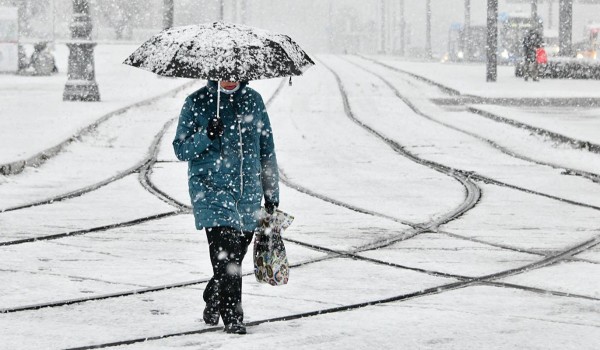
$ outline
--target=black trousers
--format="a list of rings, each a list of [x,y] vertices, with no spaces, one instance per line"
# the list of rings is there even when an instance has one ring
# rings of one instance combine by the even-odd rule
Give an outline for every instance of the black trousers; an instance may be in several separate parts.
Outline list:
[[[213,270],[213,276],[207,285],[203,295],[204,301],[209,305],[217,306],[224,323],[229,324],[243,321],[243,312],[241,302],[242,287],[241,266],[243,259],[246,254],[254,232],[242,232],[230,227],[214,227],[205,229],[209,245],[209,252]]]

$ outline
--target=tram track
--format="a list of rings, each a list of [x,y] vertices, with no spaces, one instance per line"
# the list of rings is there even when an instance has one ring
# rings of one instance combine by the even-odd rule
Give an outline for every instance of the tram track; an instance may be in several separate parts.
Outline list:
[[[437,277],[453,278],[462,281],[470,281],[478,278],[462,275],[449,273],[392,263],[358,255],[358,253],[379,249],[385,247],[385,245],[373,248],[374,243],[369,244],[350,251],[340,251],[288,238],[284,238],[285,241],[327,254],[326,256],[308,260],[291,265],[290,267],[295,268],[337,258],[349,258],[406,270],[418,272]],[[209,279],[196,280],[180,282],[119,292],[80,298],[76,298],[45,303],[41,303],[0,309],[0,314],[35,310],[59,307],[96,301],[132,296],[200,285],[207,283]],[[587,296],[583,296],[554,291],[535,288],[515,284],[501,283],[495,283],[490,285],[506,287],[562,296],[568,296],[595,300],[595,298]],[[407,239],[404,232],[399,235],[398,240]],[[253,272],[242,275],[245,276],[252,276]],[[177,211],[182,214],[182,209]]]
[[[388,239],[371,243],[368,247],[363,248],[362,251],[384,247],[405,239],[411,238],[418,234],[426,232],[435,232],[427,229],[436,227],[461,215],[469,205],[464,206],[467,201],[453,213],[450,214],[440,220],[434,221],[426,225],[420,225],[383,215],[378,214],[364,209],[356,208],[338,201],[315,193],[290,182],[284,175],[282,178],[284,184],[287,180],[287,185],[301,192],[342,207],[366,214],[378,216],[406,224],[413,228],[406,231],[401,235],[393,239]],[[181,213],[188,212],[191,208],[175,200],[161,191],[151,184],[149,177],[154,161],[145,165],[144,170],[140,172],[140,182],[145,183],[145,188],[155,195],[163,197],[166,202],[176,207],[177,211],[171,212],[169,216]],[[162,134],[158,134],[152,147],[153,153],[154,157],[158,151],[158,145]],[[283,80],[273,96],[268,100],[267,105],[276,97],[284,84]],[[164,290],[164,287],[156,287],[148,291]],[[73,234],[65,234],[61,236],[67,237]],[[93,298],[85,298],[85,300],[95,300]],[[185,283],[178,286],[186,286],[189,284]],[[49,239],[61,238],[59,237],[49,237]],[[108,229],[116,227],[116,226],[103,228]],[[76,232],[83,235],[86,232]],[[344,102],[348,102],[347,95]],[[349,103],[345,106],[349,109]],[[135,294],[140,292],[134,292],[130,294]],[[103,230],[102,228],[93,231]],[[163,129],[163,134],[167,126]],[[202,282],[193,282],[197,284]],[[172,123],[170,120],[167,124]],[[480,196],[480,193],[475,196]]]
[[[184,212],[189,212],[190,208],[175,200],[159,190],[154,186],[152,186],[148,176],[151,172],[152,166],[156,160],[152,159],[143,166],[143,171],[140,171],[140,181],[144,186],[149,191],[166,202],[179,208],[177,211],[163,214],[147,218],[142,219],[139,223],[154,219],[158,219],[165,215],[169,216]],[[417,224],[408,222],[395,218],[375,213],[371,211],[350,206],[338,201],[315,193],[307,189],[289,182],[284,175],[283,182],[288,181],[289,186],[303,193],[311,195],[317,198],[361,213],[373,215],[385,218],[411,226],[417,229],[423,229],[424,227]],[[89,230],[84,230],[39,238],[28,239],[27,242],[46,239],[54,239],[76,235],[84,234],[88,232],[95,232],[118,227],[122,225],[131,226],[139,222],[134,221],[121,224],[109,225]],[[409,238],[421,232],[413,231],[402,237],[387,241],[374,243],[373,247],[376,249],[378,245],[389,245],[401,240]],[[152,153],[155,159],[158,148],[159,141],[167,127],[173,121],[171,120],[165,126],[162,132],[158,134],[152,148]],[[268,105],[273,100],[280,91],[285,82],[283,80],[274,94],[267,103]],[[442,224],[444,220],[432,225],[434,226]],[[487,242],[479,242],[481,243],[491,245]],[[510,249],[503,246],[499,248]]]
[[[173,199],[159,191],[153,186],[146,181],[148,177],[157,155],[161,139],[172,123],[173,118],[164,124],[160,131],[156,134],[145,158],[135,166],[108,179],[77,191],[61,195],[51,200],[47,200],[43,202],[36,202],[6,211],[19,210],[47,204],[51,204],[62,200],[71,199],[99,189],[100,188],[139,171],[139,181],[145,189],[158,198],[170,204]],[[118,223],[109,224],[86,229],[70,231],[57,234],[26,238],[17,240],[0,242],[0,247],[5,246],[9,246],[40,241],[52,240],[83,235],[90,233],[106,231],[111,229],[134,226],[143,223],[168,217],[180,214],[182,210],[176,210],[148,216]]]
[[[372,70],[345,58],[341,58],[345,61],[377,78],[385,84],[394,94],[399,99],[413,111],[417,115],[437,124],[474,138],[511,157],[531,163],[556,169],[565,170],[567,174],[574,174],[592,181],[596,183],[600,183],[600,175],[593,173],[571,168],[556,164],[540,161],[520,154],[500,145],[496,142],[475,133],[470,132],[455,126],[451,124],[440,121],[424,112],[399,91],[388,79]],[[600,206],[593,205],[567,199],[514,185],[503,182],[477,173],[457,169],[455,170],[469,175],[472,178],[483,182],[510,188],[531,194],[537,195],[575,205],[582,206],[597,210],[600,210]],[[391,66],[366,58],[372,62],[381,65],[385,68],[399,72],[403,71],[391,68]],[[424,81],[429,83],[428,79]]]
[[[495,280],[508,277],[535,269],[537,269],[551,265],[565,258],[579,253],[600,244],[600,235],[592,239],[588,240],[554,255],[524,266],[463,281],[454,282],[440,285],[414,292],[402,294],[396,296],[363,302],[283,316],[247,322],[246,326],[251,327],[267,323],[276,322],[282,322],[335,313],[355,310],[365,307],[405,301],[427,296],[439,294],[476,285],[496,285],[489,283]],[[224,327],[209,327],[195,330],[165,334],[140,338],[136,338],[86,346],[70,348],[67,350],[83,350],[105,348],[128,345],[144,342],[160,340],[168,338],[200,334],[221,331]],[[526,290],[538,293],[549,292],[537,288],[525,287]],[[596,301],[596,298],[592,298],[584,296],[583,299],[592,300]],[[504,283],[498,286],[505,287],[510,286],[510,284]],[[558,295],[563,294],[565,297],[569,293],[554,292]]]
[[[546,137],[556,142],[567,145],[575,149],[582,149],[593,153],[600,154],[600,145],[592,143],[588,141],[581,140],[545,129],[494,114],[475,107],[467,107],[467,111],[485,118],[517,128],[526,130],[542,137]],[[385,63],[375,59],[361,55],[357,55],[361,58],[393,71],[400,73],[439,89],[443,92],[451,97],[456,98],[464,97],[468,98],[472,98],[475,96],[463,95],[457,90],[448,87],[444,85],[422,76],[402,69]],[[588,174],[596,175],[596,180],[599,175],[590,173]]]
[[[427,232],[433,228],[457,218],[465,212],[475,206],[480,197],[480,192],[477,186],[470,184],[467,179],[463,179],[459,174],[454,176],[465,185],[466,193],[465,200],[456,208],[448,213],[437,219],[433,220],[418,228],[412,228],[395,238],[391,239],[378,240],[367,245],[363,250],[369,250],[376,249],[390,245],[396,242],[410,238],[420,233]],[[159,134],[155,138],[150,153],[151,160],[147,162],[140,174],[139,179],[146,189],[162,200],[175,207],[177,210],[170,215],[174,215],[190,211],[191,207],[175,200],[154,186],[150,178],[151,170],[154,163],[162,135],[166,130],[171,121],[168,121]],[[102,296],[97,299],[93,297],[83,298],[68,301],[64,301],[0,310],[1,313],[40,309],[44,307],[49,307],[60,306],[95,300],[99,300],[124,296],[139,294],[140,290],[121,293],[114,293],[107,296]],[[270,105],[285,85],[285,81],[282,80],[276,91],[269,99],[266,104]],[[174,287],[165,288],[159,285],[159,287],[143,289],[147,292],[159,291],[173,288]],[[189,286],[189,283],[175,284],[179,287]],[[341,203],[337,201],[329,199],[329,202],[336,202],[339,206]],[[345,108],[349,108],[349,104],[345,104]],[[316,197],[323,200],[324,196]],[[412,160],[418,160],[414,155]],[[192,283],[203,283],[196,281]],[[416,227],[419,225],[412,225]]]
[[[44,199],[10,207],[0,208],[0,214],[8,212],[31,208],[44,205],[60,202],[65,200],[72,199],[97,190],[124,178],[130,175],[140,171],[148,166],[155,158],[155,151],[158,146],[158,143],[173,120],[166,122],[154,138],[145,156],[131,167],[117,173],[110,177],[95,183],[81,188]],[[195,84],[190,83],[185,85],[186,88]],[[183,88],[175,90],[178,92],[184,89]],[[157,99],[150,102],[155,102],[160,99]],[[169,96],[171,95],[169,94],[161,97]],[[144,106],[144,104],[139,106]]]
[[[417,234],[427,232],[437,232],[438,227],[443,224],[456,219],[476,205],[481,195],[479,188],[470,181],[469,177],[448,167],[442,165],[437,170],[442,172],[446,171],[465,186],[465,199],[462,204],[449,213],[424,224],[411,223],[370,211],[366,209],[354,208],[346,204],[301,187],[296,187],[284,174],[281,181],[288,186],[319,199],[364,214],[378,216],[411,226],[409,230],[403,232],[396,238],[376,241],[350,252],[342,252],[312,245],[313,249],[322,248],[328,255],[318,259],[312,259],[292,266],[297,267],[333,258],[346,257],[397,267],[444,277],[462,279],[458,282],[446,284],[420,291],[377,300],[285,316],[249,322],[248,327],[270,322],[285,321],[338,312],[352,310],[368,306],[406,300],[440,293],[479,284],[487,285],[504,286],[515,288],[523,287],[541,293],[562,293],[522,286],[496,282],[494,280],[549,265],[597,245],[600,241],[596,240],[589,240],[577,246],[545,258],[538,262],[515,269],[507,270],[499,273],[473,278],[458,275],[446,274],[429,270],[408,267],[359,256],[358,252],[382,248],[401,240],[412,237]],[[207,279],[161,286],[161,289],[147,288],[131,291],[127,294],[119,293],[108,294],[99,299],[95,298],[79,299],[73,299],[62,305],[39,305],[12,311],[0,310],[0,313],[30,310],[35,310],[47,307],[70,305],[86,301],[107,299],[189,286],[208,282]],[[139,179],[145,189],[176,208],[172,215],[181,214],[189,211],[189,206],[179,202],[153,185],[150,178],[155,159],[141,167]],[[167,334],[155,337],[148,337],[75,348],[72,349],[90,349],[111,347],[161,339],[169,337],[197,334],[222,330],[222,327],[213,327],[193,331]],[[402,147],[393,141],[382,138],[395,150],[406,152]],[[299,244],[306,243],[285,239],[289,242]],[[423,165],[436,163],[424,161]],[[350,109],[347,96],[345,101]],[[417,159],[417,157],[407,152],[411,156]],[[473,184],[471,188],[466,186]]]
[[[150,193],[159,199],[179,209],[177,210],[148,216],[132,220],[85,229],[65,232],[51,235],[32,237],[10,241],[0,242],[0,247],[40,241],[51,240],[82,235],[95,232],[99,232],[122,227],[127,227],[191,211],[185,205],[163,192],[153,185],[149,179],[153,167],[157,160],[160,143],[168,129],[176,119],[176,117],[167,121],[160,130],[154,137],[145,157],[133,166],[107,179],[83,188],[48,198],[44,200],[32,202],[18,206],[0,209],[0,215],[5,212],[16,211],[51,204],[70,199],[76,198],[99,189],[135,173],[139,173],[138,180],[141,185]],[[276,97],[285,84],[283,79],[269,101]],[[195,85],[192,83],[188,83],[185,87]],[[177,93],[184,88],[176,89]],[[147,103],[155,102],[154,99]]]
[[[121,115],[135,108],[143,107],[158,101],[163,98],[174,95],[196,84],[196,81],[190,81],[168,91],[118,109],[108,113],[98,119],[89,125],[81,129],[71,136],[56,145],[41,151],[23,160],[19,160],[4,164],[0,164],[0,175],[16,175],[22,172],[28,166],[38,167],[61,152],[70,144],[95,130],[102,124],[116,116]]]
[[[483,277],[457,283],[448,284],[418,292],[405,294],[399,296],[356,304],[348,305],[341,307],[321,310],[313,312],[303,313],[275,318],[250,322],[247,326],[253,326],[267,322],[284,321],[301,318],[336,312],[351,310],[367,306],[395,301],[406,300],[427,295],[436,294],[445,291],[452,290],[478,283],[484,283],[480,281]],[[142,339],[123,341],[78,348],[79,349],[89,349],[131,344],[136,343],[141,341],[162,339],[168,337],[209,332],[221,330],[221,327],[215,327],[188,332],[164,335],[157,337],[151,337]],[[413,231],[418,230],[429,230],[428,232],[433,232],[431,229],[435,228],[445,221],[449,221],[457,218],[470,208],[468,205],[461,205],[462,210],[454,210],[452,214],[438,219],[427,225],[416,225],[410,229]],[[373,245],[381,247],[394,243],[394,241],[385,240],[370,244],[370,249],[378,249]],[[337,256],[327,256],[316,260],[322,260],[329,259],[336,257],[348,256],[348,253],[334,251],[330,250],[330,254],[337,254]],[[151,290],[147,289],[147,291],[138,290],[128,295],[132,295],[151,292],[156,290]],[[175,288],[184,285],[178,284],[166,286],[162,286],[163,290]],[[588,242],[589,243],[580,249],[588,249],[600,242]],[[526,266],[520,269],[524,272],[534,268],[533,266]],[[206,283],[206,281],[198,281],[188,282],[188,286],[193,284]],[[150,177],[151,171],[148,171],[144,176],[151,184]],[[515,269],[502,272],[509,274],[517,274],[517,271]],[[545,260],[548,264],[556,262],[547,257],[541,261]],[[308,261],[294,266],[300,266],[315,262],[316,261]],[[391,266],[388,263],[375,260],[370,262],[385,264]],[[563,260],[567,255],[554,255],[554,258],[559,257]],[[495,275],[487,275],[497,279],[502,277],[496,273]],[[566,253],[576,254],[576,250],[570,249]],[[322,195],[312,197],[325,200]],[[45,307],[49,307],[49,305],[44,305],[33,309],[39,309]],[[119,297],[118,296],[107,296],[104,299]],[[68,304],[75,304],[83,301],[79,300]],[[177,207],[177,202],[171,202],[170,204]],[[328,202],[338,205],[334,201],[328,200]],[[350,210],[347,205],[340,205]],[[179,207],[178,212],[184,212]],[[363,212],[363,214],[367,214],[374,215],[370,213]],[[538,268],[545,266],[538,264]],[[548,294],[549,291],[540,290]],[[400,268],[406,268],[403,266],[397,266]],[[434,271],[428,271],[431,273],[437,273]],[[151,170],[151,165],[147,168]],[[89,299],[93,301],[98,299]],[[485,283],[491,284],[489,281]],[[140,177],[143,175],[140,172]],[[306,194],[311,193],[302,192]]]

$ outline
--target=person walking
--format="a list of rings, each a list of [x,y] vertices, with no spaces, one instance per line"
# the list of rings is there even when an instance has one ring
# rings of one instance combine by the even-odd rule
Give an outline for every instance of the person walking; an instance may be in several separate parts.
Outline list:
[[[524,80],[527,81],[531,78],[535,81],[539,81],[539,65],[537,61],[537,50],[542,47],[543,43],[542,37],[538,30],[534,29],[529,29],[526,34],[523,40],[524,56],[525,60],[524,65]]]
[[[246,334],[246,329],[243,322],[241,265],[255,231],[258,227],[261,214],[261,199],[264,198],[264,208],[271,215],[279,205],[278,169],[272,131],[266,108],[260,94],[247,86],[247,82],[208,81],[207,85],[187,97],[181,111],[176,134],[173,144],[175,154],[179,160],[188,161],[188,183],[196,229],[206,231],[213,274],[202,295],[206,304],[202,318],[208,325],[217,325],[221,316],[227,333]]]
[[[216,325],[222,317],[227,332],[241,334],[247,333],[243,321],[241,264],[263,213],[260,202],[264,198],[265,212],[272,215],[279,204],[279,176],[271,126],[263,100],[259,93],[247,86],[249,81],[262,79],[285,78],[301,75],[316,63],[289,36],[243,25],[220,22],[168,28],[150,38],[125,59],[124,64],[150,71],[162,76],[208,80],[207,85],[187,97],[181,111],[173,146],[177,159],[188,162],[188,183],[196,229],[206,231],[213,274],[203,293],[205,304],[203,318],[208,325]]]

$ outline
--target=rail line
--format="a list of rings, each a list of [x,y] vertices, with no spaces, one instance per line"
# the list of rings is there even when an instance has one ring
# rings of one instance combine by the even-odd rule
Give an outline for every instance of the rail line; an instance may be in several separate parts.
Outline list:
[[[595,153],[600,154],[600,145],[586,141],[577,139],[539,127],[534,126],[511,119],[499,116],[474,107],[468,107],[467,110],[472,113],[486,118],[518,128],[527,130],[540,136],[549,138],[554,141],[568,145],[576,149],[583,149]],[[398,72],[438,88],[451,97],[464,97],[471,98],[475,96],[463,95],[457,90],[448,87],[425,77],[419,75],[399,68],[369,57],[359,55],[358,57],[367,60],[391,70]]]
[[[521,155],[477,134],[462,129],[455,126],[438,120],[425,113],[420,109],[398,90],[388,79],[377,73],[354,62],[348,60],[344,58],[345,61],[371,74],[381,80],[394,94],[416,114],[430,121],[456,131],[475,138],[487,144],[509,156],[532,163],[557,169],[564,169],[570,172],[591,180],[595,182],[600,182],[600,175],[566,167],[560,165],[543,162]],[[467,175],[471,178],[488,183],[548,198],[579,206],[600,210],[600,206],[593,205],[567,199],[541,192],[506,183],[474,172],[457,169],[453,170]],[[384,67],[391,69],[386,64]]]
[[[417,292],[400,295],[395,297],[315,311],[256,321],[247,323],[248,326],[253,326],[268,322],[285,321],[331,313],[351,310],[368,306],[410,299],[439,293],[482,283],[489,283],[494,280],[546,266],[590,248],[600,243],[600,236],[579,245],[520,268],[507,270],[503,272],[443,285]],[[162,335],[154,337],[147,337],[76,348],[72,349],[91,349],[117,346],[162,339],[170,337],[205,333],[219,331],[223,327],[212,327],[203,329]],[[359,121],[353,114],[339,76],[332,71],[335,76],[343,96],[345,112],[354,121],[384,141],[396,151],[415,160],[419,159],[401,148],[397,143],[385,137]],[[309,195],[349,209],[347,205],[338,201],[332,200],[321,195],[315,196],[315,193],[307,189],[292,185],[284,174],[283,181]],[[461,183],[466,186],[468,179],[445,166],[439,166],[436,170],[449,173],[461,178]],[[378,242],[364,249],[376,249],[393,243],[394,239]],[[344,255],[363,260],[368,260],[372,262],[385,264],[391,266],[390,264],[372,259],[363,258],[353,253],[345,253]],[[446,219],[451,220],[459,216],[470,207],[466,205]],[[408,231],[413,231],[413,235],[420,231],[428,230],[426,227],[438,227],[434,223],[420,228],[413,227]],[[435,272],[419,269],[425,273],[435,274],[449,278],[449,274],[440,274]],[[548,293],[548,291],[527,287],[519,286],[531,291]],[[360,209],[356,211],[366,214],[375,215],[367,210]],[[330,253],[340,253],[324,247],[323,251]],[[418,161],[422,164],[432,165],[434,162]],[[480,193],[476,185],[478,195],[473,205],[477,203]],[[313,245],[305,245],[315,249],[319,247]],[[510,286],[501,282],[500,286]],[[297,244],[305,244],[302,242],[293,241]],[[407,267],[398,265],[396,267],[403,268]],[[444,222],[442,217],[438,222]]]
[[[381,248],[423,232],[434,232],[442,224],[456,219],[476,205],[481,195],[479,188],[460,172],[440,164],[436,170],[451,176],[461,182],[466,189],[465,201],[449,213],[422,225],[411,223],[364,209],[356,208],[294,184],[283,173],[282,182],[303,193],[339,206],[365,214],[377,216],[405,224],[412,227],[395,238],[376,241],[350,252],[342,252],[297,241],[285,239],[290,242],[326,252],[327,256],[298,263],[294,267],[302,266],[333,258],[346,257],[429,274],[443,277],[460,279],[459,282],[451,283],[417,292],[399,295],[399,296],[315,311],[250,322],[246,325],[253,326],[268,322],[285,321],[337,312],[352,310],[368,306],[411,299],[480,284],[516,288],[539,293],[547,293],[596,300],[595,298],[551,291],[506,283],[493,282],[494,280],[525,272],[537,268],[544,267],[573,256],[600,243],[600,237],[595,238],[526,266],[480,277],[470,277],[443,273],[430,270],[409,267],[360,256],[359,252]],[[0,309],[0,313],[40,309],[46,307],[69,305],[86,301],[106,299],[189,286],[208,282],[206,279],[166,285],[156,288],[143,288],[127,293],[115,293],[102,296],[69,300],[61,305],[41,304],[8,311]],[[176,208],[172,215],[189,212],[189,206],[179,202],[153,185],[150,178],[158,149],[156,148],[152,159],[140,169],[140,181],[148,191]],[[111,347],[167,338],[172,337],[218,331],[223,327],[214,327],[191,331],[168,334],[155,337],[148,337],[75,348],[72,349],[90,349]],[[387,139],[354,118],[354,121],[387,143],[396,151],[426,166],[438,164],[420,159],[405,150],[395,142]],[[347,96],[343,90],[339,76],[335,75],[343,92],[346,112],[351,111]]]
[[[334,313],[354,310],[370,306],[404,301],[426,296],[440,294],[446,292],[481,284],[496,285],[489,283],[498,279],[508,277],[535,269],[541,268],[555,263],[565,258],[581,252],[600,244],[600,235],[592,239],[541,260],[521,267],[462,281],[444,284],[418,291],[381,299],[318,310],[249,322],[246,325],[250,327],[266,323],[288,321]],[[120,346],[175,337],[221,331],[224,327],[212,327],[201,329],[140,338],[130,339],[94,345],[71,348],[67,350],[83,350],[105,348]],[[527,290],[541,293],[543,290],[527,287]],[[510,284],[501,284],[501,286],[510,286]],[[567,295],[567,293],[557,293]],[[589,297],[584,297],[584,299],[589,299]],[[590,300],[597,300],[593,298]]]
[[[183,84],[166,92],[157,95],[115,110],[106,114],[91,124],[78,131],[67,139],[54,146],[44,150],[26,159],[3,164],[0,164],[0,175],[15,175],[21,173],[26,167],[31,166],[38,167],[62,151],[71,143],[94,130],[103,123],[116,116],[125,113],[131,109],[151,104],[167,96],[171,96],[192,86],[197,82],[192,81]]]
[[[77,191],[68,193],[43,202],[32,203],[10,210],[18,210],[46,204],[50,204],[62,200],[74,198],[93,191],[125,177],[140,170],[139,181],[149,192],[170,204],[166,196],[165,197],[152,186],[148,185],[145,181],[158,152],[160,142],[164,134],[172,123],[173,118],[163,125],[160,131],[156,134],[145,158],[135,166],[125,171],[120,173],[109,179]],[[99,232],[122,227],[127,227],[179,214],[180,210],[177,210],[144,217],[128,221],[79,230],[50,235],[35,237],[3,242],[0,242],[0,247],[47,240],[51,240],[82,235],[94,232]]]
[[[427,232],[431,229],[457,218],[476,204],[481,195],[478,187],[459,175],[455,176],[464,185],[467,192],[464,202],[449,213],[427,223],[421,227],[407,230],[397,237],[393,239],[386,239],[373,242],[363,248],[363,250],[377,249],[414,236],[420,233]],[[151,160],[149,160],[140,173],[139,179],[146,189],[177,209],[172,215],[187,212],[191,209],[189,206],[179,202],[158,189],[152,183],[150,177],[152,167],[154,163],[162,135],[166,130],[172,121],[168,121],[165,125],[160,133],[156,136],[150,151]],[[106,299],[136,294],[140,294],[140,290],[119,293],[114,293],[104,296],[82,298],[56,302],[32,305],[9,309],[0,310],[1,313],[40,309],[44,307],[51,307],[67,305],[89,301]],[[143,289],[144,293],[164,290],[179,287],[189,286],[191,284],[204,283],[201,281],[194,281],[171,285],[167,288],[164,286]],[[276,91],[267,102],[269,106],[282,89],[285,83],[283,79]],[[329,201],[344,206],[341,202],[329,199]],[[58,237],[50,237],[47,239],[54,239],[69,236],[63,235]],[[344,108],[350,108],[347,100]],[[317,198],[325,200],[325,196],[317,196]],[[41,240],[45,237],[38,237],[37,240]],[[413,156],[413,160],[418,159]],[[79,234],[85,234],[84,231]]]
[[[104,180],[82,188],[58,195],[49,197],[45,199],[11,207],[0,209],[0,215],[5,212],[15,211],[54,203],[78,197],[96,190],[115,182],[125,177],[141,170],[154,160],[155,150],[159,141],[172,121],[168,121],[154,137],[153,141],[146,155],[139,162],[125,170],[118,173]],[[176,89],[176,93],[194,84],[189,83],[180,88]],[[160,98],[156,98],[151,101],[152,103]],[[167,94],[164,96],[168,96],[171,94]],[[67,146],[70,142],[64,145]]]
[[[465,199],[461,205],[456,208],[451,212],[446,214],[424,226],[429,229],[434,229],[444,224],[461,216],[476,205],[481,197],[481,190],[474,182],[470,180],[470,174],[463,175],[464,172],[460,172],[448,166],[421,158],[406,150],[402,145],[379,132],[359,119],[355,114],[350,104],[348,96],[340,77],[338,73],[330,67],[324,63],[320,62],[334,77],[337,83],[342,99],[345,113],[348,118],[356,124],[387,145],[396,153],[414,162],[453,178],[461,184],[465,191]]]

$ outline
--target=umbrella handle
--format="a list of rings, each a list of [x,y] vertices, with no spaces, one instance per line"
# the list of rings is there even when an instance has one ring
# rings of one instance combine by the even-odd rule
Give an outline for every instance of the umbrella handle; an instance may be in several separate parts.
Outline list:
[[[221,95],[220,90],[221,84],[221,80],[218,80],[217,85],[217,110],[216,117],[217,121],[220,121],[220,97]],[[222,136],[220,134],[219,138],[220,148],[220,159],[222,160],[224,158],[223,155]]]

